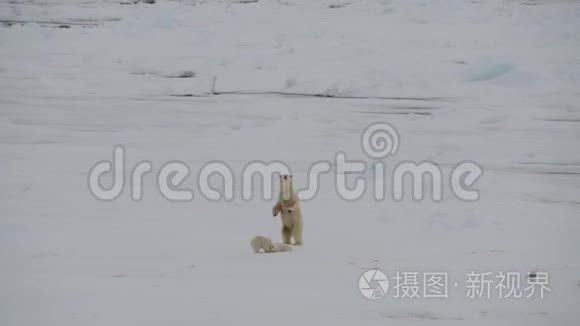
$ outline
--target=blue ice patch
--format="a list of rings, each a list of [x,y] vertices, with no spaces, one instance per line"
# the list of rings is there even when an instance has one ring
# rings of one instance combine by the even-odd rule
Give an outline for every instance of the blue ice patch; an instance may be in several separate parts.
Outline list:
[[[482,81],[494,79],[498,77],[506,74],[512,71],[516,67],[512,64],[508,63],[492,63],[490,64],[483,64],[476,66],[478,67],[473,67],[469,73],[470,77],[469,76],[469,81]]]

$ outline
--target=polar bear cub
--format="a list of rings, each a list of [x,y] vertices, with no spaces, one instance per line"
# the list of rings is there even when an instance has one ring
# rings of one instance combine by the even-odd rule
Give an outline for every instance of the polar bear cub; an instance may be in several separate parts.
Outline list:
[[[255,253],[259,253],[262,249],[265,253],[282,252],[292,251],[292,247],[287,244],[278,242],[274,243],[271,239],[263,236],[255,236],[251,241],[251,246]]]
[[[291,246],[285,243],[275,242],[274,245],[275,251],[278,252],[286,252],[291,251],[293,250]]]
[[[251,241],[251,246],[255,253],[261,252],[259,251],[262,250],[266,253],[276,252],[276,248],[274,244],[271,239],[263,236],[255,236]]]

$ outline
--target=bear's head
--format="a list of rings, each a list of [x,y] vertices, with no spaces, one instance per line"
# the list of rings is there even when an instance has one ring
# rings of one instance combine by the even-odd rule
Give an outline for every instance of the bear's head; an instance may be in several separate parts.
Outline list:
[[[281,196],[283,200],[289,200],[293,197],[294,193],[293,188],[293,184],[292,175],[284,174],[280,176],[280,186]]]

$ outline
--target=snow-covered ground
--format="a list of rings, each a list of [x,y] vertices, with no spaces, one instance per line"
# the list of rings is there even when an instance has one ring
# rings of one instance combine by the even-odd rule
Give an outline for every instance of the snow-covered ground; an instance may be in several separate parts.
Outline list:
[[[580,3],[573,1],[391,1],[349,0],[342,1],[264,0],[248,4],[225,1],[159,1],[155,4],[122,4],[118,1],[32,0],[0,2],[0,325],[404,325],[463,320],[473,324],[576,324],[580,318],[580,197]],[[447,179],[453,165],[466,159],[480,163],[486,172],[476,184],[482,198],[476,202],[462,202],[446,188],[442,202],[387,199],[376,203],[369,195],[355,202],[344,201],[334,192],[333,173],[323,176],[319,194],[303,204],[305,245],[289,253],[253,254],[248,242],[259,233],[279,240],[280,220],[271,216],[272,201],[240,199],[240,170],[252,160],[283,161],[292,168],[298,189],[305,186],[309,165],[320,160],[333,160],[336,151],[374,164],[360,148],[360,135],[367,125],[381,120],[397,127],[401,141],[398,154],[384,161],[390,167],[403,160],[430,160],[440,165]],[[151,160],[155,172],[145,176],[143,201],[131,201],[128,187],[117,200],[105,203],[94,198],[87,187],[88,170],[98,161],[111,159],[113,148],[120,143],[126,148],[128,172],[140,160]],[[382,300],[367,300],[358,289],[360,275],[376,267],[393,279],[397,271],[449,273],[449,299],[395,298],[393,287]],[[467,299],[466,276],[468,272],[522,272],[524,284],[527,272],[548,272],[550,293],[528,299]],[[233,202],[209,202],[197,191],[197,172],[213,159],[229,163],[236,175],[236,196]],[[156,174],[170,160],[184,161],[193,171],[183,185],[194,190],[194,201],[179,204],[165,200],[156,188]],[[371,182],[372,168],[360,175]],[[292,96],[284,94],[322,95],[335,97]]]

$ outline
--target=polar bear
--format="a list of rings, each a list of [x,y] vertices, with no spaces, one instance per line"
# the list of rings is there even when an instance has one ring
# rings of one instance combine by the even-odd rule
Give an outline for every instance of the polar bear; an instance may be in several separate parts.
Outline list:
[[[274,245],[275,252],[286,252],[291,251],[293,250],[291,246],[285,243],[275,242]]]
[[[291,239],[294,238],[294,245],[303,245],[303,240],[302,236],[303,230],[303,220],[298,198],[293,188],[292,175],[280,175],[280,191],[277,202],[273,207],[272,212],[274,217],[280,213],[282,222],[282,239],[284,243],[291,244]]]
[[[275,246],[271,239],[263,236],[257,236],[252,239],[250,244],[254,251],[256,253],[260,252],[261,248],[265,253],[269,253],[277,251]]]
[[[264,236],[255,236],[251,241],[251,246],[255,253],[259,253],[261,249],[264,250],[264,253],[285,252],[292,251],[292,247],[288,244],[277,242],[272,242],[271,239]]]

